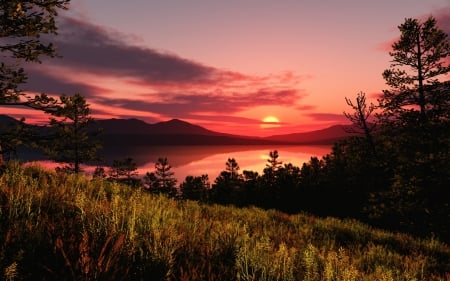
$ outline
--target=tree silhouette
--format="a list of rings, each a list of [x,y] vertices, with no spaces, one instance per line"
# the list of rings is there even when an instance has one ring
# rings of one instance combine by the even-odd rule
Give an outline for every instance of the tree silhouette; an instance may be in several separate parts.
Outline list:
[[[373,154],[376,154],[376,150],[375,145],[373,138],[373,132],[376,126],[375,122],[369,123],[369,119],[376,108],[371,102],[368,106],[366,100],[365,93],[359,92],[356,98],[356,105],[349,98],[345,98],[346,102],[355,112],[351,113],[344,112],[344,114],[352,123],[354,127],[349,131],[351,132],[362,133],[365,137],[370,148]]]
[[[208,175],[203,175],[198,177],[196,176],[187,176],[184,182],[180,184],[180,189],[182,194],[182,198],[185,199],[207,201],[207,193],[210,188],[210,184],[209,180]]]
[[[25,96],[19,88],[19,85],[25,82],[27,78],[24,68],[17,65],[17,61],[26,62],[41,62],[41,56],[56,57],[56,52],[52,43],[47,43],[43,41],[41,35],[46,34],[56,34],[57,28],[55,19],[59,10],[65,9],[70,0],[44,0],[40,1],[28,0],[9,0],[0,2],[0,38],[2,38],[2,43],[0,46],[0,51],[4,54],[2,57],[11,58],[1,62],[0,71],[0,104],[5,105],[24,105],[37,108],[49,101],[45,96],[33,98]]]
[[[28,126],[24,123],[25,119],[21,118],[20,120],[0,125],[1,132],[0,137],[0,143],[4,143],[0,150],[0,156],[4,155],[7,161],[13,159],[17,157],[17,151],[20,146],[29,145],[34,142],[35,138],[35,132]]]
[[[267,160],[266,166],[263,171],[263,178],[265,178],[268,185],[275,185],[277,173],[278,169],[281,167],[282,161],[278,160],[279,156],[278,152],[279,151],[275,150],[269,152],[269,157]]]
[[[422,123],[426,123],[430,117],[427,112],[439,105],[435,104],[436,99],[433,95],[439,77],[442,77],[450,71],[450,65],[447,59],[450,55],[450,43],[445,32],[436,27],[436,21],[433,17],[429,17],[426,21],[422,22],[416,19],[407,18],[403,24],[398,27],[401,33],[400,39],[392,45],[393,51],[389,53],[393,59],[392,61],[391,68],[384,71],[383,76],[387,83],[393,89],[384,91],[380,102],[388,118],[404,118],[406,117],[416,119]],[[449,98],[447,93],[447,98],[445,102],[449,102]]]
[[[167,159],[160,157],[155,164],[155,172],[147,172],[144,177],[144,181],[145,187],[149,190],[154,193],[162,194],[166,194],[174,198],[177,194],[176,183],[178,182],[174,176],[174,172],[171,171],[172,168]]]
[[[447,35],[436,26],[436,19],[430,17],[424,23],[416,19],[407,19],[399,27],[401,34],[400,39],[392,45],[393,51],[389,53],[393,58],[391,68],[384,71],[383,76],[391,89],[383,91],[383,95],[379,101],[383,113],[379,115],[382,127],[378,135],[382,153],[378,157],[385,175],[390,177],[387,185],[373,194],[370,202],[376,202],[370,206],[372,216],[391,222],[401,222],[402,230],[410,230],[423,233],[446,233],[450,236],[450,228],[441,226],[441,222],[448,218],[450,206],[447,196],[450,176],[448,165],[450,157],[450,94],[450,81],[442,81],[450,71],[450,42]]]
[[[17,106],[25,106],[31,108],[49,111],[53,110],[57,101],[45,94],[37,95],[33,97],[25,95],[18,86],[26,82],[27,78],[26,72],[20,64],[26,62],[41,62],[40,58],[43,56],[54,57],[56,54],[53,44],[43,42],[40,35],[47,34],[56,34],[57,28],[55,19],[57,15],[58,10],[65,9],[70,0],[44,0],[40,1],[28,0],[10,0],[6,1],[0,1],[0,52],[2,53],[0,65],[0,105]],[[0,142],[0,153],[2,150],[2,144],[5,141]],[[0,156],[0,164],[2,164],[2,159]]]
[[[120,160],[114,160],[109,170],[109,176],[111,180],[117,181],[124,182],[131,185],[137,185],[141,181],[136,179],[137,174],[138,175],[136,162],[130,157]],[[99,168],[96,172],[103,177],[103,173],[102,168]]]
[[[86,102],[85,98],[78,94],[71,96],[61,96],[61,104],[56,110],[52,112],[52,116],[50,124],[53,130],[50,143],[45,146],[45,151],[49,154],[51,158],[57,162],[70,164],[70,169],[76,173],[80,172],[80,164],[95,160],[98,160],[97,151],[100,148],[99,143],[91,139],[89,127],[94,121],[90,114],[89,106]]]
[[[235,158],[229,158],[225,164],[225,171],[221,171],[220,175],[215,179],[212,189],[212,198],[215,202],[223,204],[240,204],[239,197],[238,195],[243,184],[242,176],[239,173],[240,168],[238,163]]]
[[[237,178],[239,174],[238,172],[240,169],[240,168],[235,158],[228,158],[227,162],[226,163],[226,171],[230,173],[230,177],[233,179]]]

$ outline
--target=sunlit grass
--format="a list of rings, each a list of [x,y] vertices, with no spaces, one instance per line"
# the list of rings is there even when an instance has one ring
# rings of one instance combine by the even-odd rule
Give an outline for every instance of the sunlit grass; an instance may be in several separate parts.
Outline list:
[[[320,219],[306,214],[288,215],[272,210],[264,211],[257,208],[239,208],[214,205],[205,205],[189,201],[176,201],[101,179],[91,180],[81,176],[60,174],[45,170],[35,165],[24,168],[15,162],[8,166],[0,177],[0,277],[6,280],[240,280],[450,280],[450,248],[434,239],[420,240],[404,234],[391,233],[371,228],[354,220]]]

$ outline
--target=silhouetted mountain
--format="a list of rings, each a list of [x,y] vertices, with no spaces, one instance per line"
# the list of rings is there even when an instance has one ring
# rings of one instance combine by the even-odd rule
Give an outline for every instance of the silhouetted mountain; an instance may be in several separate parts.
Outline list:
[[[301,133],[297,133],[281,135],[275,135],[264,138],[264,139],[276,142],[290,143],[301,144],[331,144],[339,140],[343,139],[352,135],[349,131],[353,127],[350,125],[336,125],[324,129],[307,132]]]
[[[146,134],[149,129],[149,124],[141,120],[137,119],[120,119],[112,118],[114,119],[96,120],[95,125],[92,125],[93,129],[102,129],[105,133],[110,134],[118,133],[123,134]]]
[[[160,145],[256,145],[279,144],[331,144],[350,135],[346,130],[352,126],[349,125],[338,125],[323,129],[309,132],[280,135],[275,135],[263,138],[257,137],[233,135],[212,131],[202,127],[177,119],[150,124],[138,119],[106,119],[104,120],[97,120],[92,127],[92,130],[102,129],[101,139],[105,147],[111,146]],[[18,121],[6,115],[0,115],[0,124],[13,124]],[[43,126],[32,126],[40,130],[44,130]]]
[[[204,128],[200,126],[196,125],[177,119],[173,119],[165,122],[161,122],[151,125],[152,134],[164,134],[173,135],[173,134],[177,135],[181,134],[192,135],[216,135],[214,136],[221,135],[227,135],[221,133],[215,132]]]
[[[16,124],[20,122],[14,118],[7,115],[0,115],[0,125],[3,126],[11,126]]]
[[[212,131],[196,125],[177,119],[150,124],[138,119],[106,119],[104,120],[97,120],[93,128],[101,128],[106,134],[121,134],[144,135],[195,135],[218,136],[234,136],[227,134]]]
[[[256,137],[248,137],[226,134],[212,131],[196,125],[177,119],[173,119],[168,121],[151,124],[145,122],[137,119],[109,119],[107,120],[98,120],[94,126],[94,130],[99,128],[103,130],[102,139],[106,146],[115,145],[123,145],[127,146],[132,145],[252,145],[274,143],[269,141]]]

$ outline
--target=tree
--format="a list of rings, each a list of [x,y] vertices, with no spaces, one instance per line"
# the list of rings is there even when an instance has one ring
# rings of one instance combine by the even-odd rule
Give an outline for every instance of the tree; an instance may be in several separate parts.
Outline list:
[[[144,178],[144,183],[149,190],[154,193],[160,193],[169,195],[171,197],[175,197],[177,194],[176,183],[178,182],[174,176],[174,172],[171,171],[172,167],[168,162],[167,158],[159,158],[155,164],[155,172],[148,172]]]
[[[269,152],[269,157],[267,160],[266,167],[270,169],[275,172],[277,169],[281,167],[282,161],[280,161],[278,160],[279,156],[278,151],[276,150]]]
[[[138,175],[136,162],[130,157],[120,160],[114,160],[109,170],[109,179],[112,180],[125,183],[132,186],[137,186],[141,185],[141,180],[135,177]],[[102,167],[98,171],[96,168],[97,175],[102,176]]]
[[[207,197],[207,191],[209,190],[210,186],[208,175],[205,174],[199,177],[197,176],[187,176],[184,182],[180,184],[180,189],[182,193],[182,199],[197,200],[206,201]]]
[[[25,119],[16,120],[12,118],[9,120],[12,122],[6,122],[4,127],[0,125],[0,143],[3,143],[3,145],[0,149],[0,155],[7,160],[10,160],[17,157],[17,151],[20,146],[28,145],[33,142],[35,136],[35,132],[28,126],[24,123]]]
[[[383,76],[387,83],[393,89],[384,91],[380,102],[388,118],[397,118],[404,119],[405,117],[425,123],[429,122],[429,112],[433,112],[433,108],[440,106],[439,104],[435,104],[434,90],[437,86],[439,77],[442,77],[450,71],[450,66],[448,58],[450,55],[450,44],[446,33],[436,27],[436,21],[433,17],[429,17],[424,23],[416,19],[409,18],[402,24],[398,27],[401,33],[400,39],[392,45],[393,51],[389,53],[393,59],[392,61],[391,68],[384,71]],[[440,102],[448,103],[450,99],[448,93],[445,100]]]
[[[344,114],[352,123],[355,128],[351,130],[351,132],[362,133],[365,137],[370,148],[373,154],[376,154],[376,150],[375,145],[372,135],[377,123],[369,123],[369,119],[376,108],[371,102],[368,106],[366,100],[365,93],[361,92],[357,94],[355,105],[349,98],[345,98],[346,102],[354,111],[353,113],[344,112]]]
[[[34,62],[41,63],[40,56],[45,56],[52,57],[56,56],[55,47],[50,43],[44,43],[41,38],[42,34],[56,34],[57,28],[55,19],[60,9],[65,9],[70,0],[43,0],[39,1],[31,0],[6,0],[0,2],[0,51],[2,54],[0,64],[0,105],[17,106],[26,106],[34,109],[47,110],[53,110],[57,101],[45,94],[41,94],[34,97],[27,96],[19,89],[19,85],[25,83],[27,78],[24,68],[20,66],[20,63],[27,62]],[[2,151],[2,143],[0,140],[0,151]],[[0,164],[2,164],[2,158],[0,158]]]
[[[271,186],[275,185],[276,179],[276,174],[278,170],[281,166],[282,162],[278,160],[279,156],[278,152],[279,151],[275,150],[269,152],[269,157],[267,160],[266,166],[263,171],[264,172],[263,177],[267,182],[265,183]]]
[[[234,158],[228,158],[227,162],[226,163],[226,170],[229,174],[230,172],[230,177],[233,179],[237,178],[239,176],[239,172],[240,168],[237,162]]]
[[[95,160],[98,160],[97,151],[100,147],[99,143],[91,139],[92,137],[92,132],[89,132],[89,127],[94,121],[90,114],[89,106],[84,98],[79,94],[72,96],[61,96],[61,105],[51,114],[59,119],[51,118],[50,124],[53,130],[50,141],[50,145],[46,145],[45,151],[49,154],[51,158],[57,162],[70,164],[70,169],[76,173],[80,172],[80,164]]]
[[[93,176],[94,179],[105,179],[107,177],[106,172],[104,167],[99,166],[97,167],[96,167],[94,171],[92,176]]]
[[[212,198],[215,202],[223,204],[239,204],[239,195],[240,189],[243,184],[243,180],[239,172],[240,168],[238,163],[235,158],[229,158],[225,164],[225,171],[221,171],[220,175],[215,179],[212,190]]]
[[[401,34],[400,39],[392,45],[393,51],[389,53],[393,57],[391,68],[384,71],[383,76],[391,89],[383,91],[379,106],[383,111],[380,117],[382,127],[379,134],[381,153],[378,157],[385,162],[381,165],[385,174],[390,177],[385,189],[372,194],[371,215],[376,216],[383,220],[393,220],[396,225],[401,222],[405,230],[426,233],[446,233],[450,236],[450,228],[443,227],[441,222],[447,220],[450,212],[450,204],[447,196],[450,176],[448,165],[450,154],[450,81],[442,81],[450,71],[450,42],[447,35],[436,26],[436,20],[432,16],[423,22],[415,19],[407,19],[399,27]]]
[[[298,212],[302,206],[300,206],[300,199],[301,195],[300,190],[301,169],[298,167],[290,163],[287,163],[277,169],[276,176],[277,174],[277,182],[279,195],[276,196],[280,199],[277,205],[277,208],[285,212],[289,212],[291,213]]]
[[[56,34],[57,28],[55,19],[60,9],[65,9],[70,0],[9,0],[0,2],[0,38],[2,38],[2,42],[0,46],[0,52],[4,53],[3,58],[10,58],[1,62],[0,69],[0,104],[5,105],[22,105],[40,108],[42,104],[51,101],[44,95],[33,98],[25,96],[19,88],[19,85],[26,82],[27,76],[23,67],[19,66],[16,62],[41,62],[41,56],[56,57],[56,52],[53,44],[44,42],[41,35],[48,34]]]

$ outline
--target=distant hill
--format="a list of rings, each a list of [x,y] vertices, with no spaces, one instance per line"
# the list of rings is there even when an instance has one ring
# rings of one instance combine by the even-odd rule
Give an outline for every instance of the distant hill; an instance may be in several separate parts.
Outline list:
[[[353,127],[350,125],[336,125],[324,129],[307,132],[301,133],[297,133],[281,135],[275,135],[264,138],[270,141],[287,143],[304,144],[331,144],[337,141],[345,138],[351,135],[348,131]]]
[[[113,145],[172,145],[248,145],[271,144],[275,142],[256,137],[240,136],[216,132],[207,129],[178,119],[174,119],[167,121],[150,124],[138,119],[109,119],[107,120],[98,120],[92,129],[103,129],[102,139],[106,146]]]
[[[288,144],[331,144],[350,135],[346,130],[351,127],[348,125],[338,125],[323,129],[309,132],[280,135],[275,135],[263,138],[259,137],[243,136],[228,134],[212,131],[200,126],[192,124],[182,120],[174,119],[167,121],[150,124],[138,119],[107,119],[103,120],[97,120],[91,130],[102,130],[101,138],[104,146],[115,146],[119,145],[124,146],[147,145],[253,145]],[[18,121],[6,115],[0,115],[0,125],[13,124]],[[32,126],[40,130],[44,128],[40,126]]]
[[[7,115],[0,115],[0,126],[11,126],[15,125],[20,122],[14,118]]]
[[[95,128],[100,128],[109,134],[116,134],[155,135],[227,135],[220,133],[214,132],[197,125],[192,124],[178,119],[174,119],[167,121],[150,124],[138,119],[105,119],[105,120],[96,120]]]

